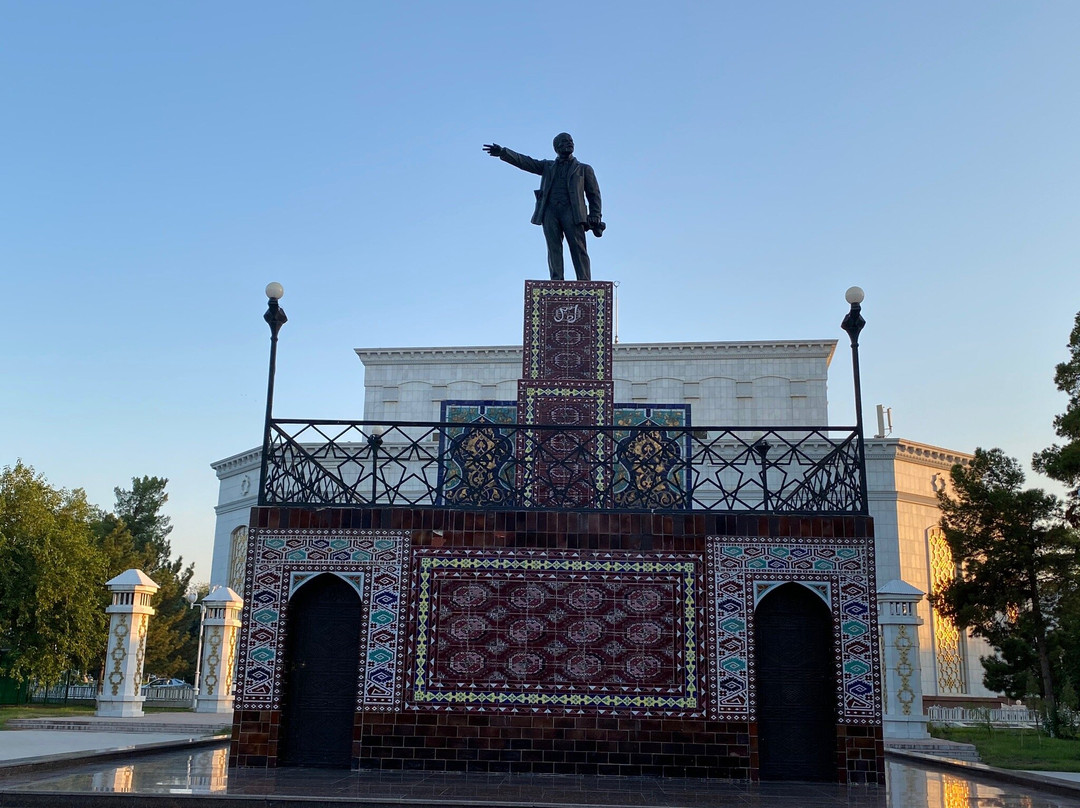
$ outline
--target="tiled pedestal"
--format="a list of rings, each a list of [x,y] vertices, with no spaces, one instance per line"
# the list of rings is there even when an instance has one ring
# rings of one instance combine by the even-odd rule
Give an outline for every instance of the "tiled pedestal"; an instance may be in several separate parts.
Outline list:
[[[526,281],[522,378],[518,387],[518,423],[578,427],[612,424],[613,382],[611,373],[613,284],[609,282],[578,283]],[[611,452],[605,436],[585,429],[569,429],[558,433],[542,430],[519,432],[517,452],[524,461],[519,469],[518,485],[527,507],[611,507],[597,498],[610,487],[604,457]]]

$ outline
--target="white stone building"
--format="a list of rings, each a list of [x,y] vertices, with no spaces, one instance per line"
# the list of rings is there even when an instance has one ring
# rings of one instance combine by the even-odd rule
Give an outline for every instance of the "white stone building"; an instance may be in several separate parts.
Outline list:
[[[873,438],[866,441],[866,455],[870,514],[874,518],[877,580],[880,585],[893,580],[902,580],[927,593],[936,591],[955,574],[955,565],[939,526],[940,516],[936,494],[946,486],[951,466],[970,461],[973,455],[897,438]],[[924,599],[919,610],[924,622],[919,628],[920,652],[924,700],[928,704],[959,704],[982,698],[995,698],[982,684],[983,670],[979,658],[991,654],[992,650],[983,639],[963,635],[952,623],[936,613]]]
[[[827,389],[829,365],[837,344],[835,340],[772,342],[648,343],[615,345],[613,357],[615,404],[688,405],[688,423],[695,426],[768,427],[828,425]],[[939,532],[936,494],[954,463],[967,461],[970,455],[895,438],[868,439],[866,451],[870,512],[875,522],[878,584],[901,579],[929,593],[954,571]],[[517,399],[517,382],[521,375],[522,349],[517,346],[356,349],[365,370],[364,421],[440,421],[445,402],[510,404]],[[994,697],[982,687],[979,656],[990,653],[984,641],[961,634],[923,601],[919,610],[925,622],[919,629],[923,692],[928,704]],[[256,504],[261,452],[257,447],[211,464],[220,480],[211,585],[229,586],[243,596],[243,573],[249,509]]]

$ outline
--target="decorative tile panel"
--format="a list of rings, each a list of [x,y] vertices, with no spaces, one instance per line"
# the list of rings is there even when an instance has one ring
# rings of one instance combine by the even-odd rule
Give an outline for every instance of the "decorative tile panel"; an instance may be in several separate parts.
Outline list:
[[[623,405],[615,407],[613,424],[630,429],[615,431],[612,436],[615,459],[612,492],[614,508],[645,508],[669,510],[688,506],[690,474],[689,461],[691,456],[690,433],[680,430],[671,432],[635,429],[635,427],[682,427],[690,425],[689,405],[643,405],[635,407]]]
[[[700,621],[699,562],[693,557],[663,554],[593,553],[521,551],[427,551],[417,552],[415,635],[407,708],[541,712],[618,712],[622,714],[676,714],[687,717],[703,715],[697,650]]]
[[[511,401],[483,401],[449,400],[442,403],[441,418],[442,422],[481,425],[477,429],[449,427],[440,434],[439,456],[445,459],[439,470],[439,505],[511,506],[514,487],[517,444],[511,427],[517,424],[518,403]],[[612,447],[616,453],[611,491],[614,507],[671,509],[685,506],[688,498],[690,435],[684,432],[641,432],[632,428],[640,426],[681,428],[690,425],[690,404],[614,404],[612,424],[631,428],[612,433]],[[574,412],[577,417],[603,417],[588,405],[586,413]],[[539,417],[553,414],[537,411]]]
[[[966,680],[960,631],[953,620],[942,614],[931,605],[931,626],[937,677],[937,695],[958,695],[966,692]],[[927,531],[931,594],[938,594],[955,578],[957,567],[950,548],[940,527],[933,527]]]
[[[234,590],[241,598],[245,597],[244,588],[244,579],[248,542],[248,526],[240,526],[233,530],[230,536],[229,575],[229,581],[228,586]]]
[[[609,381],[612,377],[612,312],[613,284],[609,282],[576,282],[526,281],[522,379],[528,380],[580,380]]]
[[[664,427],[682,427],[691,425],[691,404],[627,404],[615,403],[614,408],[613,424],[617,426],[625,426],[629,427],[646,425]]]
[[[607,507],[606,503],[598,501],[598,492],[609,489],[611,439],[605,434],[581,430],[521,430],[517,432],[516,451],[519,459],[517,487],[523,494],[523,504],[529,507]],[[568,426],[585,426],[611,424],[613,382],[533,383],[520,380],[518,410],[520,423]]]
[[[519,424],[546,424],[568,426],[604,425],[613,423],[612,382],[571,382],[567,383],[549,382],[536,383],[520,380],[518,387],[518,402]]]
[[[236,708],[250,710],[280,709],[289,597],[310,578],[322,573],[337,574],[356,588],[364,605],[365,627],[362,659],[358,661],[357,711],[393,711],[399,709],[401,698],[401,660],[405,611],[404,591],[410,542],[408,531],[368,530],[252,529],[249,541],[246,586],[250,596],[245,602],[238,657]]]
[[[829,602],[833,618],[839,722],[851,725],[875,725],[881,722],[880,672],[873,576],[874,563],[872,543],[864,539],[800,539],[761,541],[721,537],[707,537],[708,569],[712,607],[708,612],[710,644],[709,653],[710,718],[756,718],[756,697],[754,687],[754,611],[757,600],[777,584],[794,581],[806,585]]]
[[[633,426],[650,425],[664,427],[681,427],[691,425],[691,404],[637,404],[616,402],[613,406],[613,424],[617,426]],[[508,400],[492,401],[447,400],[442,402],[440,421],[448,423],[469,423],[481,421],[498,425],[512,425],[517,423],[517,402]]]
[[[481,401],[459,400],[446,400],[441,403],[441,421],[447,423],[470,423],[478,421],[482,421],[494,424],[504,424],[511,425],[517,423],[517,401]]]
[[[459,505],[505,507],[513,504],[515,477],[515,440],[512,430],[500,426],[513,426],[517,420],[517,402],[483,401],[444,401],[441,406],[441,420],[446,423],[480,425],[473,427],[449,427],[440,433],[439,457],[445,458],[439,469],[439,505]]]

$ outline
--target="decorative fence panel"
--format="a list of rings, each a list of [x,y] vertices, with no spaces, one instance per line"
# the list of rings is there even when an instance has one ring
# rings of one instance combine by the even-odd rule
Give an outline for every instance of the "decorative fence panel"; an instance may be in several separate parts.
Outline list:
[[[94,683],[57,684],[47,689],[39,686],[30,690],[27,701],[31,703],[52,704],[72,703],[81,704],[96,704],[98,686]],[[143,686],[142,691],[146,706],[182,709],[191,707],[194,696],[194,689],[191,685],[182,687],[157,687]]]
[[[861,440],[851,427],[803,427],[539,426],[476,421],[468,423],[373,423],[354,421],[309,421],[278,419],[272,421],[265,451],[259,505],[306,506],[375,506],[622,511],[719,511],[733,513],[867,514],[866,487]],[[596,493],[588,507],[581,506],[580,483],[584,472],[592,482]]]
[[[930,705],[926,710],[928,721],[935,723],[981,724],[1017,725],[1034,726],[1040,722],[1038,713],[1023,706],[995,708],[961,707],[946,707],[938,705]]]

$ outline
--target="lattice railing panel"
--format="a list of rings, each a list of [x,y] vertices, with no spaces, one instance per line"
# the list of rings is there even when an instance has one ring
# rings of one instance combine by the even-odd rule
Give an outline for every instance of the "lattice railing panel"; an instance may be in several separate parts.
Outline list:
[[[392,423],[274,420],[271,427],[259,504],[602,510],[633,511],[706,511],[820,514],[866,513],[865,482],[857,433],[852,428],[776,428],[636,426],[572,427],[495,423],[482,420],[468,423]]]

